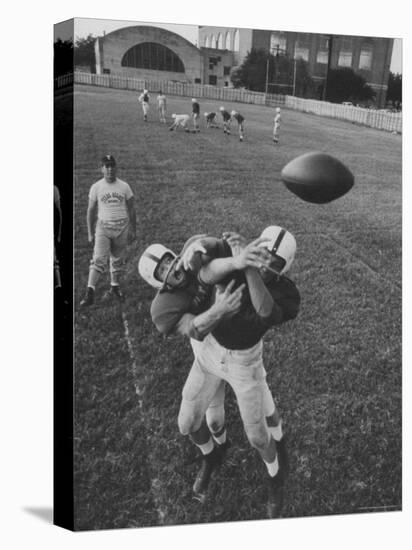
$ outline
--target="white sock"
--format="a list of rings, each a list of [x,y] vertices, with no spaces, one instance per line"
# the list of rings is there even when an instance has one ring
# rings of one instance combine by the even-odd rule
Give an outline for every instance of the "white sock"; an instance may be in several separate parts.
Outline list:
[[[282,422],[281,420],[277,426],[268,426],[269,433],[272,435],[275,440],[275,441],[279,442],[282,439],[283,435],[282,426]]]
[[[278,459],[277,455],[274,462],[269,463],[265,461],[264,461],[267,468],[268,472],[271,477],[273,477],[278,473],[279,467]]]
[[[204,444],[196,444],[201,451],[203,455],[205,455],[209,454],[213,451],[214,447],[213,439],[211,437],[208,442]]]

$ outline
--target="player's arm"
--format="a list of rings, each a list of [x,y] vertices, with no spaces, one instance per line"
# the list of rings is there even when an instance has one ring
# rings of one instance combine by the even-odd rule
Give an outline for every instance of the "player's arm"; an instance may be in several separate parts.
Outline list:
[[[233,255],[225,258],[217,258],[202,267],[199,274],[201,281],[207,284],[215,284],[224,279],[234,271],[240,270],[244,270],[248,267],[252,267],[259,268],[266,265],[269,265],[272,259],[267,249],[258,245],[268,239],[265,238],[259,238],[247,245],[245,239],[237,233],[224,233],[224,236],[232,250]]]
[[[252,304],[256,312],[260,317],[267,318],[274,312],[274,309],[278,309],[276,317],[281,319],[282,315],[282,310],[274,301],[270,292],[261,277],[259,272],[254,268],[249,267],[245,269],[245,275],[247,282],[250,296]]]
[[[198,273],[202,266],[208,263],[214,258],[228,256],[230,255],[230,249],[225,244],[223,240],[218,238],[206,235],[195,237],[193,237],[187,241],[180,256],[180,258],[176,266],[176,269],[182,269],[196,273]]]
[[[231,281],[224,290],[217,289],[215,302],[208,310],[196,316],[188,313],[184,314],[178,322],[175,328],[175,332],[182,335],[202,341],[224,318],[231,317],[240,310],[242,295],[245,285],[239,286],[236,290],[232,292],[234,281]]]
[[[87,223],[88,237],[88,241],[91,242],[93,241],[94,230],[95,224],[97,220],[97,201],[92,200],[94,199],[89,199],[88,207],[87,212]]]
[[[136,218],[135,203],[134,198],[132,195],[126,202],[127,209],[129,218],[129,232],[130,238],[131,240],[135,240],[136,236]]]

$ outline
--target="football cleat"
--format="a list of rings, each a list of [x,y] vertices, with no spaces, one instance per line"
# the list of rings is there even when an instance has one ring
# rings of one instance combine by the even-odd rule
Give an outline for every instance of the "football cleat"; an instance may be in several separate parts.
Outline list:
[[[84,297],[81,301],[80,303],[80,307],[82,307],[82,308],[91,306],[94,302],[94,290],[90,287],[89,286]]]
[[[202,502],[204,501],[206,492],[213,472],[221,463],[223,456],[222,451],[220,451],[218,447],[215,447],[211,453],[202,456],[202,463],[194,483],[193,488],[194,495]]]

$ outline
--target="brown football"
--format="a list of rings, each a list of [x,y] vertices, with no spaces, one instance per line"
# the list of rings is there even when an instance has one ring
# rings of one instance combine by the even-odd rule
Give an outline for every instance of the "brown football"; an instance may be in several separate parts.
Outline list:
[[[288,163],[281,171],[281,179],[287,188],[293,193],[303,200],[311,203],[324,204],[335,200],[344,195],[353,187],[354,181],[354,177],[350,170],[340,161],[336,158],[328,154],[319,152],[310,152],[297,157]]]

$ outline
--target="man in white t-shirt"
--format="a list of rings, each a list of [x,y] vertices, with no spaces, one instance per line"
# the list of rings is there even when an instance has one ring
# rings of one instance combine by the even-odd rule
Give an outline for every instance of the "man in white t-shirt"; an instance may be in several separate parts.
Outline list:
[[[90,264],[87,291],[79,306],[85,307],[93,304],[96,285],[102,273],[105,273],[110,259],[110,280],[111,284],[109,294],[120,300],[124,299],[119,287],[119,278],[123,270],[123,257],[126,246],[136,238],[136,217],[133,193],[129,185],[116,177],[116,161],[112,155],[107,155],[102,158],[102,172],[104,177],[92,185],[89,192],[89,200],[87,214],[88,242],[94,244],[93,258]],[[94,226],[96,231],[93,236]]]

